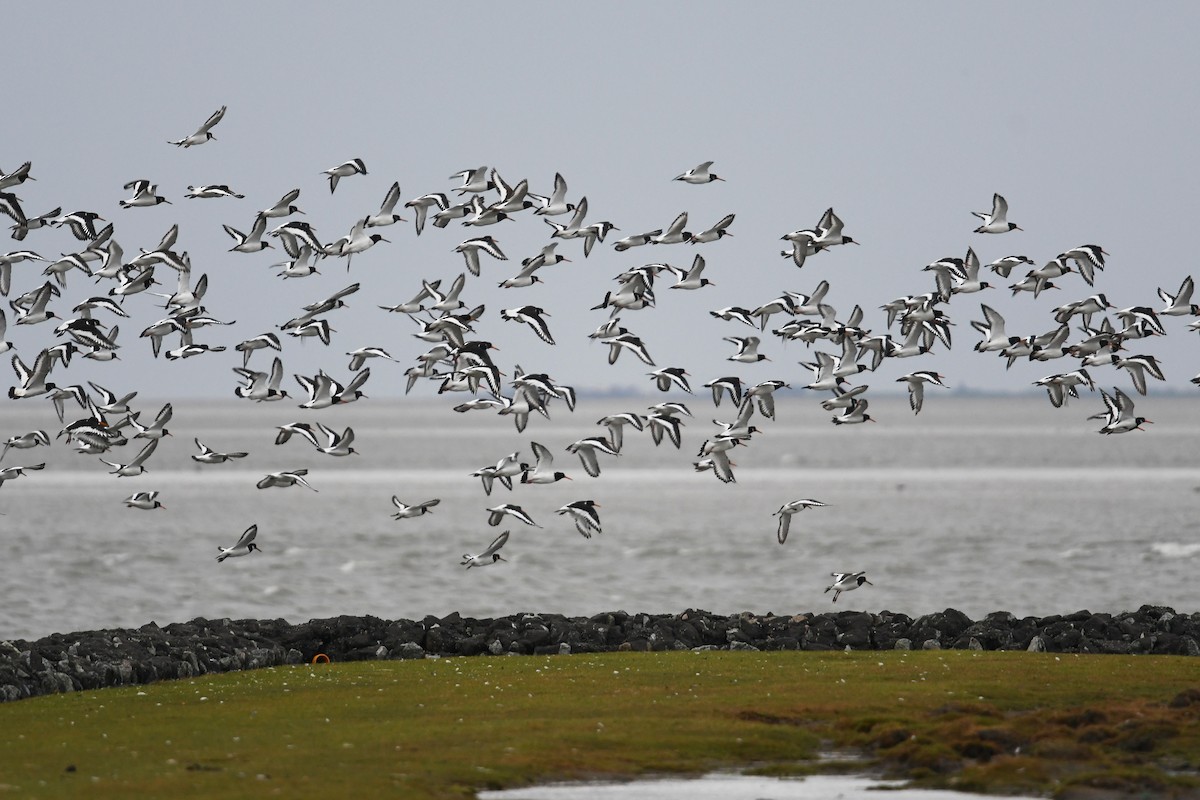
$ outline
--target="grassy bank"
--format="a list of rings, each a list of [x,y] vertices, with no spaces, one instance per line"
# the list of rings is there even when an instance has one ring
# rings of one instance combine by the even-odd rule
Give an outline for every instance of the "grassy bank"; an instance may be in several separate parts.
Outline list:
[[[273,669],[27,700],[0,706],[0,794],[27,797],[127,797],[396,796],[415,798],[471,797],[473,791],[555,779],[705,770],[742,765],[778,775],[810,771],[820,750],[860,748],[880,769],[946,788],[1070,794],[1090,789],[1156,788],[1167,796],[1200,795],[1200,664],[1195,659],[956,651],[844,653],[777,652],[619,653],[559,657],[471,658],[322,665]]]

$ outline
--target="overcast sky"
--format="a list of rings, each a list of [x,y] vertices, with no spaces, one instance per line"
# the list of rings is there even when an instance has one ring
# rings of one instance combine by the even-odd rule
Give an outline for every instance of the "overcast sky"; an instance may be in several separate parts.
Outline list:
[[[404,370],[428,345],[411,337],[415,323],[375,307],[411,299],[424,279],[450,281],[465,268],[454,246],[475,235],[494,234],[510,261],[484,260],[482,279],[469,280],[463,300],[488,305],[476,337],[496,342],[503,371],[516,364],[580,387],[649,386],[645,367],[627,354],[610,368],[605,348],[585,338],[608,314],[593,310],[619,271],[661,260],[684,267],[701,251],[715,286],[689,293],[658,287],[658,308],[621,314],[661,366],[686,366],[698,384],[728,374],[806,384],[809,349],[765,335],[761,350],[773,360],[757,365],[728,364],[733,348],[721,339],[751,330],[711,319],[706,311],[728,305],[757,306],[787,289],[808,293],[824,278],[841,319],[861,303],[867,328],[884,332],[883,302],[933,289],[924,265],[974,246],[984,261],[1020,253],[1041,264],[1069,247],[1096,242],[1111,255],[1093,290],[1073,275],[1037,300],[1001,289],[953,299],[954,349],[887,364],[869,381],[884,386],[913,369],[937,369],[951,386],[1011,391],[1074,363],[1016,364],[971,352],[981,300],[1001,311],[1015,335],[1051,330],[1053,307],[1102,290],[1116,306],[1161,305],[1155,287],[1175,290],[1193,268],[1199,56],[1194,42],[1200,14],[1193,4],[816,4],[640,3],[568,4],[269,3],[9,5],[5,11],[9,76],[0,169],[32,160],[34,181],[16,188],[27,212],[94,210],[113,222],[127,255],[152,246],[173,222],[199,276],[209,275],[208,312],[237,325],[200,331],[196,339],[231,351],[173,363],[153,359],[138,331],[164,316],[160,300],[144,294],[127,300],[120,363],[73,363],[57,383],[96,382],[147,396],[230,396],[241,360],[231,347],[300,314],[300,308],[356,281],[364,288],[330,317],[334,343],[284,341],[287,374],[326,371],[348,378],[346,351],[366,345],[386,347],[401,364],[372,363],[371,397],[401,396]],[[527,177],[534,192],[549,193],[555,171],[567,177],[572,202],[587,195],[590,221],[610,220],[621,229],[584,260],[580,240],[559,245],[572,262],[541,271],[546,286],[501,291],[497,285],[549,241],[549,227],[528,214],[489,228],[428,228],[418,239],[410,222],[380,230],[389,240],[352,261],[325,260],[321,275],[284,282],[274,276],[281,252],[232,253],[222,222],[247,231],[256,213],[296,186],[308,221],[330,242],[377,208],[392,181],[401,183],[402,200],[455,188],[451,173],[481,165],[496,167],[511,185]],[[839,247],[810,259],[802,271],[780,256],[782,234],[812,225],[832,205],[862,246]],[[667,225],[683,210],[697,231],[734,212],[733,236],[713,243],[612,251],[615,238]],[[1171,387],[1182,388],[1200,369],[1200,351],[1186,318],[1171,318],[1166,339],[1132,346],[1159,355]],[[529,304],[546,308],[558,346],[543,345],[527,328],[499,320],[499,309]],[[971,233],[995,191],[1006,196],[1019,231],[993,237]],[[80,247],[65,230],[41,230],[0,249],[30,248],[52,258]],[[120,210],[124,182],[149,178],[173,204]],[[50,324],[9,329],[9,338],[28,361],[55,340]],[[221,104],[229,107],[212,143],[186,150],[166,144],[191,133]],[[80,299],[106,290],[76,273],[53,309],[65,317]],[[322,170],[352,158],[363,158],[369,175],[344,179],[332,197]],[[186,200],[188,184],[229,183],[246,200]],[[670,179],[706,159],[727,182],[692,187]],[[42,282],[29,263],[14,267],[14,295]],[[161,291],[173,291],[174,273],[160,269]],[[1101,383],[1128,386],[1125,374],[1100,375]]]

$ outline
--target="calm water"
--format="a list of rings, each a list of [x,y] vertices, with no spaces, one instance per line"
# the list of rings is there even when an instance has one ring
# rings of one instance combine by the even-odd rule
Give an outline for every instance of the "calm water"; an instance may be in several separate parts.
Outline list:
[[[1188,611],[1200,610],[1200,517],[1200,419],[1194,399],[1153,397],[1139,401],[1138,411],[1157,421],[1145,432],[1104,438],[1085,417],[1100,410],[1099,400],[1087,397],[1057,411],[1043,399],[956,398],[930,391],[923,414],[914,418],[903,397],[871,399],[875,425],[833,427],[811,396],[781,400],[776,421],[736,456],[738,484],[726,486],[690,466],[715,417],[733,416],[704,397],[693,397],[682,450],[654,447],[647,435],[628,430],[622,456],[602,457],[602,477],[589,479],[564,445],[595,432],[594,421],[608,412],[643,409],[652,398],[585,399],[574,415],[558,409],[552,422],[535,417],[523,436],[506,419],[483,412],[455,415],[443,400],[370,401],[309,415],[334,427],[354,426],[362,455],[336,459],[316,453],[303,441],[274,446],[274,426],[306,418],[291,404],[176,403],[172,431],[139,478],[116,478],[93,456],[79,456],[63,445],[8,453],[3,466],[48,462],[46,470],[3,484],[0,497],[5,547],[0,569],[0,638],[33,638],[53,632],[214,617],[283,617],[293,622],[345,613],[414,618],[457,611],[479,617],[540,610],[583,616],[609,610],[676,612],[692,607],[718,612],[796,613],[834,609],[824,591],[830,572],[865,570],[875,585],[842,596],[835,608],[898,611],[916,615],[955,606],[973,617],[1004,608],[1019,615],[1126,609],[1153,602]],[[485,494],[469,473],[518,448],[528,460],[530,440],[545,443],[574,480]],[[544,529],[512,524],[506,564],[467,571],[458,565],[462,553],[483,550],[499,530],[487,527],[485,508],[505,502],[519,503]],[[20,402],[0,408],[0,433],[6,436],[36,427],[59,431],[49,403]],[[587,497],[600,502],[604,533],[586,541],[555,508]],[[801,496],[831,504],[796,516],[787,545],[776,544],[774,509]],[[301,488],[257,490],[254,483],[266,472],[308,466],[316,493]],[[219,450],[250,450],[244,461],[200,467],[189,460],[194,435]],[[257,522],[262,553],[217,564],[214,556]],[[442,498],[433,515],[397,522],[390,519],[392,494],[408,502]],[[138,490],[158,490],[167,511],[127,510],[121,500]],[[133,444],[116,461],[130,460]]]
[[[829,800],[876,800],[882,796],[895,800],[962,800],[966,798],[986,796],[951,791],[896,788],[900,784],[858,776],[812,776],[799,779],[788,779],[719,773],[691,779],[664,778],[613,783],[590,783],[560,784],[499,791],[480,791],[477,796],[482,800]]]

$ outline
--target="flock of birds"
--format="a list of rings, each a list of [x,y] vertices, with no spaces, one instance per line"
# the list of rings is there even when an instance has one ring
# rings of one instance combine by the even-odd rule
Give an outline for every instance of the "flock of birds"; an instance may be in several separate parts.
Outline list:
[[[19,432],[4,440],[4,455],[64,440],[81,454],[98,456],[116,477],[142,476],[173,416],[170,402],[149,421],[130,406],[137,392],[113,392],[98,383],[58,385],[74,358],[111,362],[125,346],[149,347],[155,359],[213,358],[228,348],[203,341],[205,330],[234,324],[213,317],[205,306],[208,275],[194,276],[189,253],[179,248],[179,225],[131,258],[118,242],[113,224],[94,211],[28,213],[20,195],[34,178],[29,162],[9,173],[0,170],[0,212],[12,219],[12,239],[34,244],[47,228],[69,229],[79,249],[50,259],[29,248],[0,254],[0,294],[8,297],[14,326],[46,325],[46,344],[28,363],[20,353],[10,357],[17,379],[7,392],[11,400],[50,399],[64,427],[53,440],[45,430]],[[568,259],[558,247],[580,247],[572,256],[586,258],[618,228],[610,221],[590,221],[587,197],[574,197],[560,174],[547,195],[533,193],[526,179],[510,185],[494,168],[478,167],[454,173],[455,187],[418,196],[402,204],[409,218],[399,216],[400,183],[390,185],[378,210],[363,214],[348,233],[327,242],[299,209],[300,189],[290,189],[241,228],[224,225],[232,253],[284,252],[280,278],[306,278],[328,259],[344,259],[348,271],[355,256],[389,240],[379,232],[411,218],[416,235],[457,224],[476,234],[454,245],[465,270],[451,281],[423,280],[411,300],[380,309],[413,319],[417,337],[429,346],[406,371],[407,391],[433,383],[438,394],[463,397],[455,413],[491,412],[510,417],[518,432],[559,405],[575,410],[575,390],[549,376],[494,362],[495,345],[474,335],[486,308],[463,300],[486,266],[508,260],[499,237],[479,230],[505,221],[542,219],[547,243],[498,286],[512,290],[540,283]],[[858,305],[844,317],[825,300],[831,285],[822,279],[809,294],[787,291],[754,307],[726,306],[709,313],[730,326],[728,361],[736,365],[761,363],[768,325],[772,337],[813,347],[812,381],[794,385],[826,396],[820,402],[837,426],[872,422],[866,385],[849,382],[890,362],[951,347],[951,306],[963,306],[962,296],[1000,287],[981,279],[984,268],[1010,283],[1013,297],[1047,291],[1078,279],[1092,288],[1109,255],[1097,244],[1067,248],[1042,266],[1023,255],[1004,255],[983,266],[974,249],[927,264],[924,291],[882,304],[888,333],[872,333]],[[1164,335],[1163,317],[1200,315],[1189,276],[1174,294],[1159,289],[1165,308],[1114,306],[1102,292],[1058,307],[1050,331],[1012,335],[1000,313],[986,303],[979,306],[983,319],[969,323],[983,336],[973,350],[1013,362],[1066,360],[1074,368],[1039,380],[1056,408],[1098,387],[1090,371],[1125,372],[1137,394],[1147,394],[1146,378],[1164,380],[1156,358],[1130,350],[1142,338]],[[331,344],[331,316],[361,289],[357,281],[302,310],[295,318],[235,344],[235,396],[256,403],[295,400],[309,412],[361,400],[372,360],[397,361],[381,346],[350,350],[349,376],[343,384],[329,372],[293,376],[304,398],[285,389],[281,335]],[[647,366],[651,385],[674,396],[695,393],[684,367],[659,364],[632,319],[655,307],[658,288],[695,292],[711,286],[704,253],[692,250],[687,268],[657,260],[624,270],[592,310],[608,313],[590,337],[606,346],[609,365],[627,353]],[[730,374],[705,383],[716,409],[728,398],[731,415],[708,433],[691,463],[696,472],[710,472],[722,483],[736,482],[734,454],[747,449],[775,417],[774,393],[794,386],[778,379],[753,383]],[[695,416],[686,403],[671,398],[642,410],[615,411],[598,420],[596,433],[565,446],[592,479],[623,449],[625,429],[648,432],[655,446],[682,448],[682,430]],[[488,497],[496,486],[552,484],[571,477],[555,468],[553,448],[532,441],[528,460],[518,450],[474,471]],[[732,234],[734,213],[695,233],[684,211],[663,227],[624,236],[611,244],[615,252],[679,253],[660,246],[709,244]],[[832,207],[813,226],[785,233],[783,255],[799,270],[811,259],[855,242]],[[300,420],[277,427],[276,446],[300,439],[334,459],[356,454],[354,431]],[[1144,429],[1128,393],[1101,388],[1100,434],[1120,434]],[[556,344],[548,310],[528,303],[499,310],[499,320],[523,325],[546,346]],[[584,498],[557,509],[585,539],[602,531],[598,502]],[[924,407],[926,387],[946,387],[946,376],[926,368],[902,375],[914,414]],[[127,182],[123,210],[171,203],[149,179]],[[1019,229],[999,193],[974,233],[999,235]],[[511,535],[506,529],[481,552],[464,554],[460,563],[468,569],[498,563]],[[487,509],[487,523],[540,526],[520,505],[506,502]],[[257,484],[259,489],[300,486],[316,491],[304,468],[267,473]],[[139,333],[145,344],[119,340],[120,322],[157,306],[163,315]],[[777,541],[785,544],[794,514],[826,505],[806,497],[778,508]],[[222,106],[194,133],[169,143],[186,149],[210,143],[226,109]],[[332,194],[342,181],[370,174],[357,157],[323,171]],[[244,199],[227,184],[188,186],[187,199],[223,201]],[[219,548],[218,562],[256,552],[257,525],[251,525],[233,546]],[[217,452],[196,438],[193,461],[209,466],[247,457],[245,452]],[[675,177],[679,183],[702,187],[723,180],[708,161]],[[408,504],[394,495],[396,521],[431,514],[439,499]],[[832,573],[834,597],[869,583],[864,572]],[[161,509],[157,491],[138,491],[123,501],[133,509]],[[0,468],[0,484],[44,467],[44,463]],[[86,279],[92,285],[72,307],[63,295]],[[6,314],[0,309],[0,353],[8,351]],[[154,292],[164,274],[173,276],[174,292]],[[128,460],[118,454],[137,440],[144,442]],[[35,265],[43,265],[43,280],[27,281]]]

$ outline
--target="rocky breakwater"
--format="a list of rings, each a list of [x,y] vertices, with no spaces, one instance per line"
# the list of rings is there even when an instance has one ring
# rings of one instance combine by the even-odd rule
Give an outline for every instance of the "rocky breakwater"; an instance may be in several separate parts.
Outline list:
[[[524,613],[487,620],[452,615],[414,621],[347,616],[290,624],[283,620],[195,620],[160,627],[153,623],[138,628],[51,635],[37,641],[0,641],[0,700],[14,700],[41,694],[137,684],[236,670],[305,663],[322,653],[333,661],[488,655],[551,655],[616,651],[704,650],[813,650],[958,649],[1200,656],[1200,613],[1184,614],[1165,607],[1144,606],[1136,611],[1113,614],[1081,611],[1072,614],[1021,618],[999,611],[975,621],[953,609],[914,618],[898,613],[836,612],[784,616],[744,613],[726,616],[693,609],[679,614],[609,612],[587,617]]]

